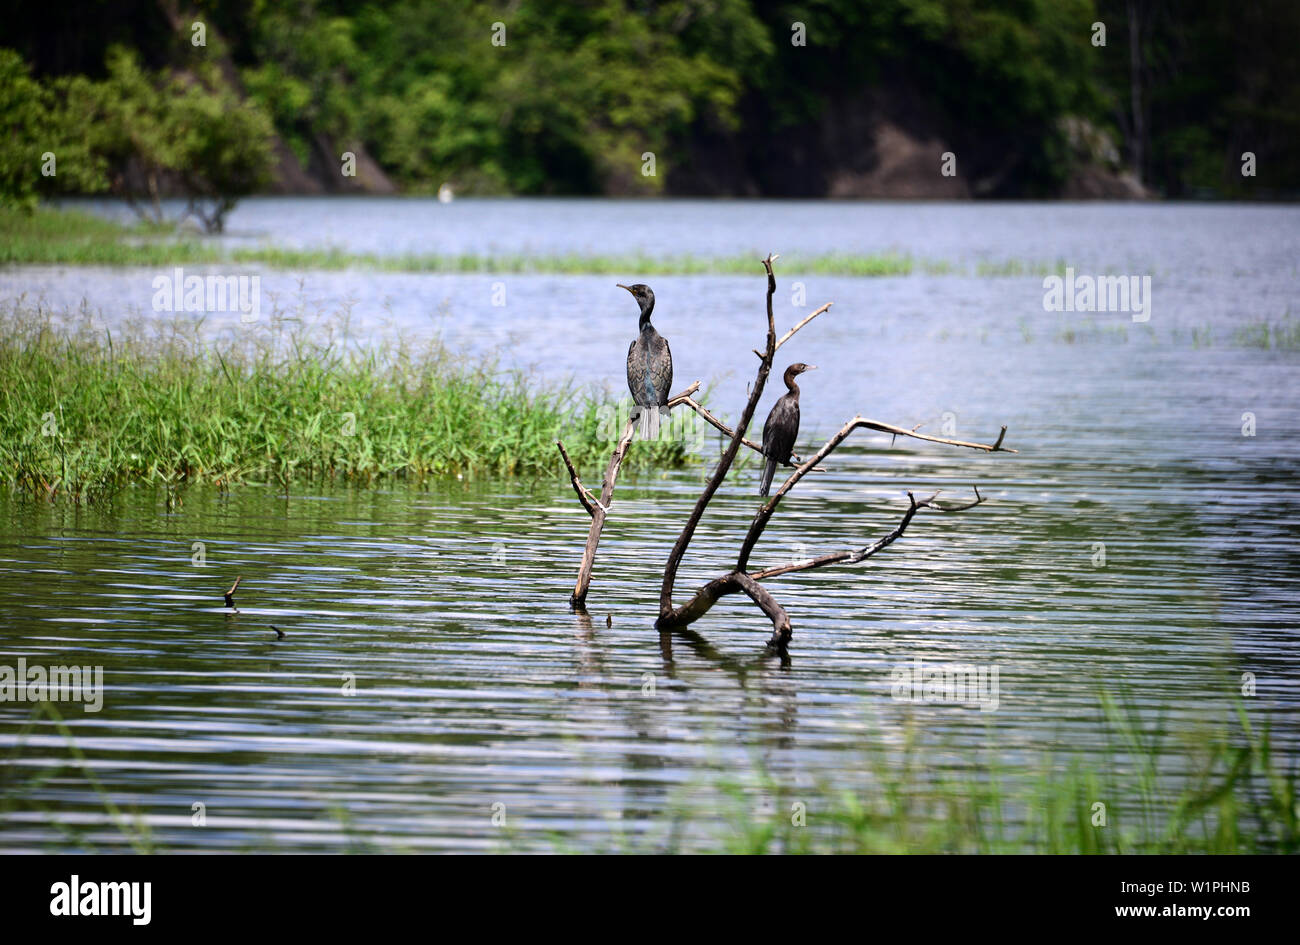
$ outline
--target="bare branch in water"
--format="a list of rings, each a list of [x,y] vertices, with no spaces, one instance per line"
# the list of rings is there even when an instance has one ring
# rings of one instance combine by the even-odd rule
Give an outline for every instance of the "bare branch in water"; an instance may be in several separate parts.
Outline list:
[[[556,444],[568,470],[575,492],[592,519],[577,578],[570,600],[571,606],[576,609],[584,608],[591,582],[595,556],[612,502],[615,483],[628,449],[635,435],[637,420],[630,416],[608,464],[599,499],[583,486],[562,442],[557,440]],[[701,386],[698,380],[668,400],[668,408],[689,402]]]
[[[684,604],[674,607],[673,590],[680,564],[711,500],[724,481],[742,445],[761,454],[762,446],[745,437],[769,377],[776,351],[806,325],[831,308],[830,302],[813,311],[778,339],[772,310],[776,284],[772,264],[777,257],[771,254],[763,261],[768,283],[766,303],[767,335],[764,351],[754,351],[761,361],[736,428],[731,429],[692,397],[701,384],[697,381],[667,402],[669,407],[687,406],[730,440],[703,488],[670,553],[664,569],[656,627],[662,631],[681,630],[703,617],[721,597],[744,592],[772,622],[773,630],[768,646],[783,651],[793,636],[788,613],[761,581],[834,564],[855,564],[874,556],[902,536],[919,510],[953,513],[970,509],[986,501],[976,487],[974,501],[957,505],[940,505],[936,493],[921,501],[908,491],[909,505],[898,524],[888,533],[861,548],[843,550],[778,567],[751,572],[748,561],[769,522],[786,494],[808,473],[824,468],[818,465],[859,428],[949,445],[990,452],[1017,452],[1002,446],[1007,428],[1003,426],[994,444],[943,438],[917,432],[921,424],[909,429],[856,415],[807,459],[785,464],[794,470],[776,492],[759,506],[742,543],[734,568],[698,588]],[[630,419],[609,462],[598,501],[583,485],[562,444],[557,441],[574,489],[592,520],[571,604],[576,610],[584,607],[597,548],[613,494],[615,480],[635,431],[635,421]]]
[[[590,515],[595,515],[595,500],[590,491],[583,486],[562,442],[557,439],[556,444],[570,475],[571,482],[578,499]]]

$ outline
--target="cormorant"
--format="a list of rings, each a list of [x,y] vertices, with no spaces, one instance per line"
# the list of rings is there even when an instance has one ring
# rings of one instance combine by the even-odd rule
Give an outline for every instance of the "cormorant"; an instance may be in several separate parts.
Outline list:
[[[650,321],[655,301],[653,291],[645,284],[617,285],[631,293],[640,306],[639,336],[630,344],[627,360],[627,379],[634,403],[640,410],[634,410],[634,415],[640,415],[640,430],[643,440],[658,437],[660,409],[666,406],[672,381],[672,357],[667,341],[655,330]]]
[[[797,437],[800,422],[799,389],[794,379],[797,375],[816,367],[801,363],[793,363],[785,370],[784,379],[788,392],[779,398],[769,414],[764,427],[762,443],[762,452],[767,458],[759,493],[767,497],[777,464],[788,463]]]

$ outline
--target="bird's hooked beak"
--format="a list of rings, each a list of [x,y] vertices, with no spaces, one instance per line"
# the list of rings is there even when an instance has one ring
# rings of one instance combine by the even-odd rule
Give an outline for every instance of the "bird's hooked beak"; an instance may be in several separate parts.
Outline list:
[[[629,286],[622,284],[616,284],[617,287],[623,288],[631,293],[635,296],[634,290]]]
[[[805,371],[817,370],[817,366],[813,365],[805,365]]]

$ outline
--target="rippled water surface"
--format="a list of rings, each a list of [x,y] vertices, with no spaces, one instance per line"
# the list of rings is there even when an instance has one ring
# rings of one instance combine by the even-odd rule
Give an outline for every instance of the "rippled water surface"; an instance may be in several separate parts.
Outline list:
[[[761,806],[777,784],[787,797],[871,790],[872,750],[923,731],[934,765],[959,769],[991,756],[1012,775],[1070,756],[1100,764],[1099,690],[1126,687],[1142,712],[1188,742],[1224,720],[1223,699],[1251,671],[1259,688],[1250,708],[1273,723],[1276,748],[1293,758],[1300,696],[1296,627],[1300,626],[1300,347],[1292,340],[1300,291],[1295,265],[1300,220],[1293,209],[1222,207],[666,204],[645,215],[635,238],[617,225],[629,205],[574,202],[341,202],[357,225],[341,227],[330,202],[285,202],[277,213],[360,249],[396,215],[394,248],[552,250],[543,233],[576,248],[645,246],[739,254],[754,247],[825,252],[841,236],[865,252],[895,245],[936,258],[1023,258],[1154,276],[1152,319],[1043,312],[1041,278],[922,275],[885,279],[780,277],[778,328],[826,300],[837,304],[778,356],[820,365],[804,379],[804,444],[855,414],[986,441],[1005,423],[1016,454],[988,455],[873,434],[857,436],[787,501],[754,557],[760,566],[870,542],[896,524],[910,490],[964,499],[976,485],[991,502],[958,515],[920,514],[904,538],[868,563],[772,581],[796,628],[788,660],[763,655],[770,627],[744,597],[725,598],[690,634],[662,637],[652,628],[663,561],[700,485],[700,468],[622,479],[600,554],[587,617],[566,607],[588,522],[560,471],[548,482],[450,482],[355,489],[191,488],[173,509],[153,489],[129,489],[109,508],[52,507],[0,496],[0,663],[102,665],[103,711],[60,702],[61,730],[24,703],[0,702],[6,791],[23,799],[0,816],[0,848],[126,849],[137,823],[160,850],[480,850],[657,845],[683,810],[679,847],[715,849],[733,804]],[[508,306],[488,306],[492,277],[264,272],[265,286],[312,308],[353,307],[359,340],[393,329],[433,332],[549,378],[618,389],[636,314],[609,277],[508,276]],[[724,415],[737,413],[761,343],[763,283],[760,277],[655,277],[656,323],[673,344],[680,386],[699,377]],[[149,271],[43,268],[0,270],[0,297],[27,293],[57,307],[85,302],[111,324],[149,317]],[[999,668],[997,710],[893,700],[890,671],[916,658]],[[678,594],[727,568],[755,506],[753,464],[732,474],[692,546]],[[249,201],[231,227],[274,230],[275,202]],[[462,213],[483,226],[418,229],[417,214]],[[750,788],[740,801],[718,791],[728,778]],[[220,597],[238,575],[237,613]],[[792,281],[803,281],[807,302],[792,305]]]

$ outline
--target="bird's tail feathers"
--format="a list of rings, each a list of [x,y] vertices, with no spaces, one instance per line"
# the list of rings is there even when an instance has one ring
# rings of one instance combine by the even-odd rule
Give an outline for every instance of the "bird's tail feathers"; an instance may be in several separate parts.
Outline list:
[[[776,461],[771,458],[767,458],[759,492],[759,496],[768,496],[770,487],[776,468]]]
[[[661,415],[667,415],[667,408],[650,406],[638,406],[633,409],[638,422],[638,437],[643,440],[657,440],[660,434],[661,424]]]

